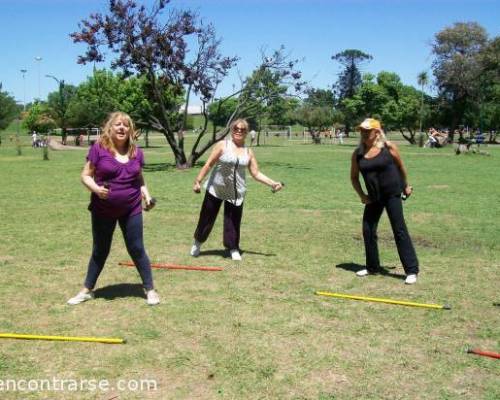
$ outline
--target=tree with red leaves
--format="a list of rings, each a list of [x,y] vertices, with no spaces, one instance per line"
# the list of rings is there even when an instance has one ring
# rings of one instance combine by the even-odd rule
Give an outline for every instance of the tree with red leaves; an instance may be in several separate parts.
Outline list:
[[[242,82],[242,88],[226,98],[238,98],[238,106],[227,122],[226,126],[202,142],[208,126],[207,106],[214,100],[218,86],[236,64],[238,57],[225,57],[220,54],[220,40],[216,36],[214,26],[204,24],[195,12],[170,9],[166,21],[162,22],[163,14],[171,0],[160,0],[149,10],[132,0],[109,0],[109,14],[92,14],[78,25],[80,30],[71,34],[73,42],[87,44],[86,52],[78,58],[78,63],[103,62],[107,55],[113,56],[111,68],[122,70],[124,77],[135,75],[147,77],[146,96],[150,100],[152,112],[145,121],[140,121],[143,125],[161,132],[165,137],[173,152],[177,168],[189,168],[215,143],[227,135],[230,123],[236,118],[245,116],[257,102],[276,95],[271,84],[266,94],[264,89],[270,76],[263,71],[270,71],[276,82],[284,83],[288,79],[298,82],[301,73],[293,71],[296,61],[288,61],[281,48],[271,57],[264,57],[262,63],[250,77]],[[194,93],[202,102],[203,125],[187,158],[185,151],[183,132],[187,123],[189,100]],[[171,118],[180,114],[178,106],[166,101],[165,92],[170,96],[183,95],[185,100],[184,110],[178,118]],[[264,80],[258,81],[259,76]]]

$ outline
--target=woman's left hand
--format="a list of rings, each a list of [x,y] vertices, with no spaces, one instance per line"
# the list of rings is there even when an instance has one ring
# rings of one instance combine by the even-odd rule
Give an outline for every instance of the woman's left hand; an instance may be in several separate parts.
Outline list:
[[[413,190],[413,187],[409,185],[407,185],[404,190],[404,195],[405,193],[406,197],[408,197],[412,194]]]

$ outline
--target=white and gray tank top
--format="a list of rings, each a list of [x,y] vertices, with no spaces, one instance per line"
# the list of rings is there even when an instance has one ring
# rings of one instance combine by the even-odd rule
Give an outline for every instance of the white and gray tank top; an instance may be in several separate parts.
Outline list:
[[[236,145],[230,140],[225,140],[225,144],[223,152],[213,169],[209,178],[204,185],[205,189],[211,194],[217,198],[223,200],[228,201],[239,207],[243,202],[246,191],[246,177],[245,173],[249,163],[250,158],[248,149],[245,147],[244,155],[237,156],[235,152]]]

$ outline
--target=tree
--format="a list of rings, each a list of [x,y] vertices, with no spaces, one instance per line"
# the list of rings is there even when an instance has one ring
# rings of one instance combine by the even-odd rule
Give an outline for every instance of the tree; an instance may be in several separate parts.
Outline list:
[[[45,134],[56,127],[56,122],[51,118],[49,109],[45,103],[35,102],[32,106],[27,112],[25,117],[22,123],[23,127],[29,131],[35,131],[39,133]]]
[[[7,128],[11,122],[15,119],[19,112],[15,99],[6,92],[2,91],[2,85],[0,82],[0,130]]]
[[[313,137],[313,143],[320,144],[320,132],[324,131],[327,128],[331,127],[335,121],[335,117],[333,109],[327,106],[313,106],[305,105],[297,110],[296,117],[299,123],[306,127]]]
[[[347,49],[330,57],[344,66],[344,70],[339,75],[338,80],[335,86],[340,107],[340,111],[342,111],[346,119],[344,121],[346,134],[348,135],[353,122],[350,118],[350,112],[344,109],[343,101],[346,99],[351,99],[354,95],[357,89],[361,85],[362,79],[360,70],[360,66],[364,63],[369,61],[374,57],[357,49]]]
[[[335,99],[334,94],[332,90],[326,89],[316,89],[312,88],[306,91],[307,96],[303,103],[315,107],[329,107],[333,109],[335,105]]]
[[[404,138],[411,144],[416,144],[416,132],[418,128],[420,120],[426,115],[427,109],[423,104],[424,94],[413,87],[402,83],[400,77],[394,73],[382,71],[377,75],[377,83],[388,99],[382,106],[380,110],[380,115],[385,124],[388,129],[395,129],[399,130]]]
[[[475,22],[467,22],[463,23],[455,23],[452,27],[448,27],[437,33],[432,44],[432,52],[435,57],[432,66],[439,94],[449,108],[450,119],[447,121],[449,125],[452,139],[454,130],[461,124],[465,123],[464,116],[468,110],[477,107],[479,92],[479,85],[482,68],[478,56],[488,41],[485,29]]]
[[[174,154],[177,166],[186,166],[187,160],[181,135],[177,135],[186,123],[189,99],[192,92],[207,100],[211,98],[213,92],[223,76],[225,76],[236,59],[223,57],[219,53],[219,41],[212,26],[203,26],[192,11],[171,12],[166,23],[161,23],[159,17],[169,1],[158,1],[149,12],[134,1],[110,0],[109,15],[93,14],[81,24],[81,31],[72,34],[74,42],[82,42],[88,45],[85,55],[79,57],[79,63],[104,61],[104,55],[101,51],[101,44],[106,46],[118,57],[112,61],[112,67],[123,70],[125,77],[135,73],[147,79],[147,94],[149,102],[156,105],[147,122],[151,127],[163,133]],[[184,92],[184,86],[186,103],[184,118],[172,120],[172,116],[180,113],[177,104],[170,104],[165,101],[165,92],[171,92],[176,97]],[[192,59],[187,58],[190,53],[189,43],[196,41],[197,50]]]
[[[69,111],[72,125],[78,127],[91,127],[100,126],[110,112],[120,109],[119,93],[122,80],[110,71],[94,69],[93,74],[78,86],[76,93],[69,107]]]
[[[88,77],[86,81],[82,83],[76,88],[76,92],[69,105],[68,116],[70,124],[76,127],[93,127],[102,125],[108,114],[114,111],[120,110],[129,114],[135,119],[138,126],[143,127],[147,125],[147,119],[153,108],[146,96],[146,80],[142,77],[131,77],[125,78],[121,75],[113,73],[107,70],[99,70],[95,69],[92,76]],[[173,101],[178,107],[182,102],[182,98],[165,99],[165,101]]]
[[[479,60],[482,72],[480,78],[480,110],[479,114],[480,120],[480,128],[485,129],[498,131],[500,124],[500,37],[497,36],[488,42],[479,55]],[[489,141],[492,142],[496,139],[492,133],[490,133]]]
[[[201,144],[201,139],[206,133],[208,122],[207,107],[214,98],[218,86],[237,61],[237,57],[225,57],[220,54],[220,42],[212,25],[204,25],[195,13],[188,11],[171,11],[165,23],[161,22],[160,17],[170,0],[158,0],[150,11],[131,0],[111,0],[108,15],[94,14],[80,24],[81,30],[72,34],[73,42],[87,44],[86,53],[79,57],[78,63],[103,62],[105,57],[101,50],[104,47],[117,57],[111,63],[112,68],[119,69],[127,76],[135,74],[145,78],[147,83],[146,95],[150,103],[154,106],[153,111],[148,117],[148,125],[162,133],[171,147],[178,168],[190,167],[212,145],[228,133],[228,124],[237,116],[249,110],[239,99],[237,112],[233,113],[223,129],[210,137],[207,144]],[[196,95],[202,100],[202,112],[205,124],[195,141],[188,158],[184,148],[183,136],[178,133],[183,131],[187,121],[187,111],[192,93]],[[184,98],[185,109],[182,119],[175,118],[179,112],[179,108],[165,101],[165,92],[171,93],[175,97],[182,94]],[[263,61],[261,68],[277,70],[284,66],[278,63],[284,60],[280,57],[277,61],[271,59]],[[291,71],[295,63],[287,62],[287,76],[296,76]],[[244,93],[242,89],[229,97]]]
[[[365,74],[362,83],[353,97],[349,99],[344,100],[343,105],[345,112],[349,112],[349,117],[358,122],[367,117],[371,117],[381,119],[386,130],[399,130],[404,138],[412,144],[416,144],[416,131],[418,126],[421,107],[421,100],[422,96],[420,92],[411,86],[404,85],[397,74],[391,72],[381,71],[376,78],[371,74]],[[426,115],[428,111],[428,106],[424,103],[422,115]]]
[[[224,127],[226,123],[237,109],[238,103],[237,99],[233,98],[230,98],[226,100],[217,100],[211,103],[208,109],[209,120],[213,123],[213,132],[215,135],[219,127]]]
[[[50,76],[58,82],[59,90],[56,92],[49,93],[47,103],[48,108],[51,116],[62,130],[62,143],[66,144],[68,122],[69,116],[69,109],[70,103],[76,92],[76,86],[65,84],[64,80],[58,80],[57,78]]]

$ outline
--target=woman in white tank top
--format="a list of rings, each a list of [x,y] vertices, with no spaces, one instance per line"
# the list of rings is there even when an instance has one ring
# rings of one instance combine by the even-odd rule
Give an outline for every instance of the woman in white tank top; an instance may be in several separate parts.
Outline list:
[[[204,186],[206,190],[205,197],[201,208],[199,220],[194,236],[194,241],[191,251],[191,255],[197,257],[200,253],[201,245],[208,237],[212,229],[222,202],[224,202],[224,225],[223,238],[224,246],[229,249],[233,260],[241,260],[239,245],[240,235],[240,228],[244,199],[246,192],[246,178],[245,173],[247,168],[254,179],[271,187],[274,193],[284,188],[282,183],[274,181],[259,171],[258,164],[253,151],[245,146],[245,141],[248,131],[248,122],[244,119],[237,119],[230,125],[231,137],[216,144],[206,163],[201,169],[194,182],[193,189],[195,193],[201,193],[201,183],[210,170],[213,170]]]

